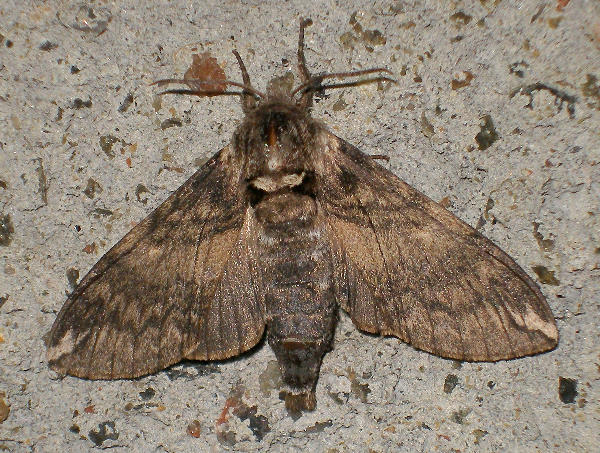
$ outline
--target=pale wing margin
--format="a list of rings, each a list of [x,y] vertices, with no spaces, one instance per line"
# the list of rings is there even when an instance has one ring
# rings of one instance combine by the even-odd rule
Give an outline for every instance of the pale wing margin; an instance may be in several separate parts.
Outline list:
[[[262,337],[265,325],[264,311],[251,238],[255,236],[253,218],[242,194],[237,176],[229,163],[231,152],[228,146],[214,156],[151,214],[135,227],[96,263],[64,304],[49,334],[47,355],[50,366],[59,372],[94,379],[132,378],[158,371],[184,358],[221,359],[238,354],[254,346]]]
[[[357,327],[368,332],[393,335],[418,348],[444,357],[470,361],[495,361],[533,354],[554,348],[558,340],[558,333],[553,315],[541,291],[528,275],[505,253],[489,240],[445,209],[399,179],[356,148],[330,133],[325,141],[324,164],[330,173],[317,195],[329,223],[336,280],[337,297],[340,304],[349,314]]]

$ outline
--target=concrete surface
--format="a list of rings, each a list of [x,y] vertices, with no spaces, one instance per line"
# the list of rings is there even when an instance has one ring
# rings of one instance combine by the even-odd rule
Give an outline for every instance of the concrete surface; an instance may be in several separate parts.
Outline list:
[[[598,330],[600,303],[600,5],[597,1],[455,2],[352,1],[298,2],[174,1],[2,1],[0,7],[0,451],[84,451],[102,449],[121,452],[242,451],[529,451],[592,452],[600,445],[600,344]],[[395,339],[363,335],[343,315],[336,336],[335,349],[325,357],[317,390],[318,410],[294,421],[279,398],[279,378],[273,353],[266,344],[233,361],[182,365],[135,381],[94,382],[58,376],[47,368],[43,340],[73,284],[123,235],[193,173],[204,160],[227,143],[242,114],[237,97],[156,97],[155,79],[183,75],[194,53],[210,50],[231,79],[241,80],[231,49],[238,48],[258,89],[264,89],[269,78],[294,70],[299,17],[312,17],[314,25],[307,30],[307,60],[314,73],[384,66],[394,72],[399,84],[385,87],[374,84],[329,91],[313,111],[338,134],[371,154],[388,154],[392,171],[478,228],[514,257],[540,284],[556,317],[561,337],[557,350],[538,356],[493,364],[460,364],[415,350]]]

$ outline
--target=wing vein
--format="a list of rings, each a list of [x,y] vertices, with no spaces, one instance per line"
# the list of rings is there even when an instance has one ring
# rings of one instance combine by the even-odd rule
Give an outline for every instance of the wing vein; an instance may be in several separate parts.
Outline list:
[[[502,316],[499,311],[497,305],[492,303],[492,306],[496,312],[502,326],[505,337],[506,337],[508,346],[510,350],[512,356],[516,356],[516,355],[511,342],[511,338]],[[504,300],[500,297],[498,297],[498,293],[492,288],[490,288],[494,293],[497,299],[501,301]],[[502,302],[501,305],[502,309],[506,312],[508,311],[504,304]],[[507,315],[510,316],[510,314]]]
[[[487,358],[491,356],[488,342],[487,337],[480,320],[478,314],[477,306],[474,300],[471,300],[471,304],[474,309],[473,315],[480,329]],[[464,281],[470,288],[473,293],[480,301],[484,302],[485,298],[474,288],[469,280]]]
[[[207,322],[207,314],[209,313],[210,309],[209,301],[205,300],[206,295],[204,293],[206,281],[203,277],[205,272],[210,248],[207,245],[207,251],[203,257],[199,283],[197,276],[199,253],[200,248],[199,245],[204,234],[204,230],[208,223],[208,219],[211,219],[215,208],[211,205],[209,212],[202,226],[201,232],[196,242],[194,261],[194,266],[192,274],[192,278],[194,282],[197,282],[197,286],[194,303],[198,303],[198,298],[201,297],[200,303],[202,308],[201,313],[203,316],[201,323],[204,331],[204,335],[199,335],[204,341],[205,346],[204,350],[207,358],[209,357],[208,346],[209,348],[208,335],[209,326]],[[192,326],[192,311],[188,309],[188,325]]]
[[[370,214],[358,196],[355,195],[354,197],[361,210],[369,222],[369,226],[372,231],[378,246],[379,253],[383,262],[386,276],[386,284],[388,291],[388,297],[392,298],[393,290],[391,286],[392,281],[387,261],[380,242],[377,232]],[[399,323],[398,327],[400,327],[400,323],[405,319],[400,314],[396,303],[389,304],[392,308]],[[405,325],[405,330],[409,343],[411,337],[410,333]],[[399,301],[401,306],[400,309],[404,314],[404,307],[401,298]],[[378,325],[379,324],[376,319],[374,324]]]

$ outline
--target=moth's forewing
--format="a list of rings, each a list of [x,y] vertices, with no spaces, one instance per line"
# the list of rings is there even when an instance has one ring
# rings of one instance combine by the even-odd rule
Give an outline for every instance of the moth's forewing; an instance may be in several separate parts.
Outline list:
[[[350,315],[357,327],[368,332],[393,335],[418,348],[443,357],[471,361],[495,361],[538,353],[554,348],[558,340],[558,332],[551,310],[535,282],[505,253],[490,241],[451,213],[399,179],[356,148],[336,136],[328,134],[324,168],[330,169],[317,196],[329,223],[336,274],[337,297],[340,304]]]
[[[50,366],[59,372],[94,379],[132,378],[160,370],[187,357],[203,359],[220,359],[232,356],[250,348],[261,339],[264,329],[264,310],[257,285],[260,280],[253,275],[256,269],[253,255],[252,224],[247,215],[247,207],[231,162],[230,148],[225,148],[211,159],[152,213],[135,227],[94,265],[63,306],[49,334],[47,355]]]

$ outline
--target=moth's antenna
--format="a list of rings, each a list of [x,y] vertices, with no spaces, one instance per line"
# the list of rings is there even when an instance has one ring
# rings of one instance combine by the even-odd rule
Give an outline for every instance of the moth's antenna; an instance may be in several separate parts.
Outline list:
[[[304,52],[304,31],[306,27],[312,25],[312,21],[310,18],[306,19],[300,18],[300,25],[298,45],[298,67],[303,87],[305,85],[311,80],[311,75],[307,68]],[[298,103],[305,109],[309,109],[312,105],[312,100],[314,91],[304,91]],[[295,90],[292,96],[295,94]]]
[[[306,63],[304,52],[304,31],[306,27],[312,25],[312,20],[309,18],[305,19],[300,18],[300,26],[298,48],[298,66],[300,73],[301,78],[303,83],[307,83],[311,77],[310,73],[307,68]]]
[[[192,88],[191,90],[167,90],[158,94],[167,94],[171,93],[178,94],[189,94],[203,96],[241,94],[219,90],[219,87],[223,85],[235,86],[243,89],[242,96],[246,92],[250,93],[259,98],[266,98],[265,94],[255,89],[247,84],[228,80],[212,80],[190,79],[162,79],[149,84],[161,86],[173,83],[184,84]],[[214,87],[213,91],[209,91],[204,88]]]
[[[301,19],[298,46],[298,67],[302,84],[292,91],[291,97],[293,97],[298,93],[302,93],[298,103],[301,107],[307,109],[311,107],[314,93],[316,90],[353,86],[380,81],[385,81],[396,82],[394,79],[384,76],[352,82],[326,85],[322,85],[323,80],[329,78],[336,78],[340,79],[382,72],[392,74],[392,72],[385,68],[375,68],[348,72],[328,73],[312,76],[307,68],[304,52],[304,33],[306,26],[312,25],[312,19]]]
[[[373,68],[369,69],[348,72],[332,73],[327,73],[313,76],[307,81],[292,91],[291,95],[292,97],[299,92],[302,92],[302,97],[309,93],[322,89],[327,89],[361,85],[367,83],[371,83],[379,81],[388,81],[396,83],[394,79],[384,76],[344,83],[326,85],[322,85],[322,80],[330,78],[339,78],[339,79],[364,75],[368,74],[386,72],[384,73],[392,74],[392,72],[385,68]]]
[[[251,92],[245,90],[242,94],[242,110],[246,113],[256,107],[256,101],[255,97],[251,96]],[[242,59],[237,51],[238,50],[232,50],[233,53],[237,61],[241,71],[244,85],[251,87],[250,77],[244,64]],[[265,98],[264,95],[259,97]]]

